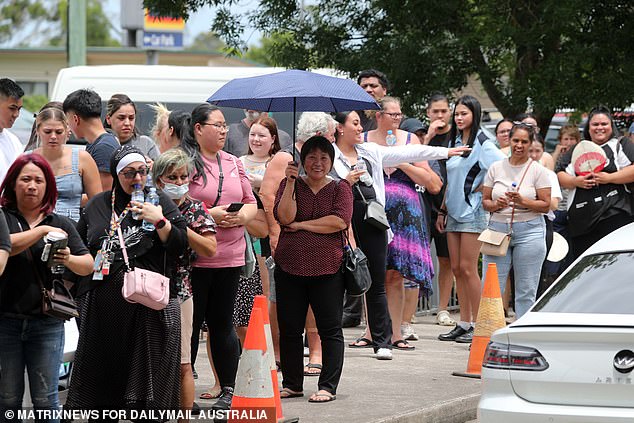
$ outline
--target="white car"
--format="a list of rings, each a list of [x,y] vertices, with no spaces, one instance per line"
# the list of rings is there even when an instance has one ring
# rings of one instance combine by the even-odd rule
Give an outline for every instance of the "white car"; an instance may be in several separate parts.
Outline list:
[[[485,355],[482,372],[482,392],[478,413],[479,423],[560,423],[617,423],[634,422],[634,223],[616,231],[597,242],[576,261],[536,303],[529,312],[512,324],[494,333]]]

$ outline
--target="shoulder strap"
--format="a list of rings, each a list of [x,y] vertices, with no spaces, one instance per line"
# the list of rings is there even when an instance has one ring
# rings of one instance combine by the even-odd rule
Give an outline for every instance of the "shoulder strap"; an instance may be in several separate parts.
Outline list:
[[[521,178],[519,183],[517,187],[517,191],[519,192],[520,187],[529,169],[533,163],[534,161],[530,158],[528,164],[526,167]],[[514,202],[513,206],[510,224],[510,229],[512,229],[513,222],[514,218],[515,210],[516,207]]]
[[[411,132],[408,132],[407,134],[406,145],[409,145],[411,140],[411,134],[412,136]]]
[[[79,171],[79,149],[70,147],[72,148],[71,164],[73,173],[78,173]]]
[[[364,132],[364,136],[363,140],[364,142],[368,142],[368,132]]]
[[[25,250],[28,260],[30,261],[32,266],[33,266],[35,275],[38,282],[41,290],[46,290],[43,280],[42,276],[37,265],[34,260],[31,250],[30,246],[25,249]],[[19,220],[19,217],[16,219],[21,232],[24,232],[22,225]]]

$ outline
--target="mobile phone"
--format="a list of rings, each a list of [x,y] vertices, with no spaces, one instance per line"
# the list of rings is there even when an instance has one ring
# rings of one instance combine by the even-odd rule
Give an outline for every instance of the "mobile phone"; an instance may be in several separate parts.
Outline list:
[[[238,202],[234,202],[233,204],[232,202],[226,210],[228,212],[236,212],[240,210],[243,206],[245,204]]]

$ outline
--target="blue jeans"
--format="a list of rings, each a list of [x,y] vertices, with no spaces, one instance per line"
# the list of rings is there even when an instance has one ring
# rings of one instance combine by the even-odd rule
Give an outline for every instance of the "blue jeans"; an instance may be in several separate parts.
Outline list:
[[[483,255],[483,282],[486,277],[486,272],[489,263],[496,263],[501,293],[503,293],[511,266],[514,270],[515,290],[515,312],[518,318],[525,314],[536,300],[536,294],[539,283],[541,268],[546,256],[546,244],[545,239],[546,229],[544,220],[542,216],[529,221],[513,223],[511,239],[506,256],[502,257]],[[509,224],[489,221],[489,229],[502,232],[508,232]]]
[[[5,416],[6,410],[14,410],[17,419],[17,410],[21,409],[24,391],[24,371],[26,366],[28,374],[31,398],[35,409],[59,409],[58,387],[59,379],[59,367],[62,359],[64,340],[64,321],[50,317],[27,319],[0,317],[0,422],[8,421]],[[42,420],[55,423],[60,420]]]

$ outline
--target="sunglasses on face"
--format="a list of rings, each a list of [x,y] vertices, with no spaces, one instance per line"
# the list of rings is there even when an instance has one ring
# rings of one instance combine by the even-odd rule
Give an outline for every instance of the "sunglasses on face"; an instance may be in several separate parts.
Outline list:
[[[138,174],[142,177],[147,175],[149,171],[149,167],[144,167],[146,168],[141,168],[137,170],[131,169],[133,170],[129,170],[123,171],[121,173],[125,179],[131,180],[135,178],[136,174]]]

